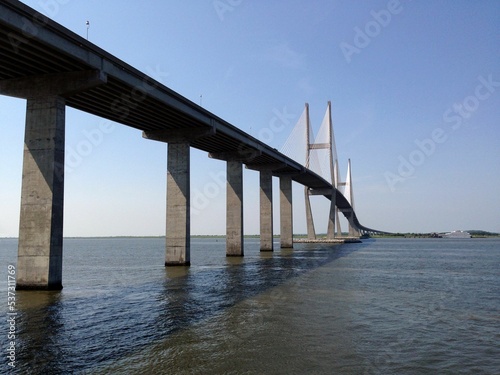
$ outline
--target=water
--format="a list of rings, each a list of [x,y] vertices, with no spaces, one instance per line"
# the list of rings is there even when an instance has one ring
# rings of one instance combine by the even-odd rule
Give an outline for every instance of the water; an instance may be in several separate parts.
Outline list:
[[[226,258],[223,239],[192,239],[191,268],[164,268],[164,240],[153,238],[131,239],[66,239],[64,245],[63,292],[16,292],[16,369],[11,373],[26,374],[402,374],[500,374],[500,239],[377,239],[358,244],[334,245],[296,244],[294,249],[272,253],[259,253],[258,239],[246,239],[245,258]],[[17,240],[0,238],[2,313],[6,317],[7,301],[7,264],[16,262]],[[6,354],[8,324],[1,320],[2,369],[8,369]]]

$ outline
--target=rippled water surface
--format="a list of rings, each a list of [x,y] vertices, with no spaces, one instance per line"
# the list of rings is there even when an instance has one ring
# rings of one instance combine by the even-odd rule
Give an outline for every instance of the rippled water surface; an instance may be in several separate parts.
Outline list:
[[[294,250],[277,250],[273,253],[260,253],[258,239],[246,239],[244,258],[226,258],[224,239],[193,238],[190,268],[164,268],[164,240],[155,238],[64,239],[63,292],[16,292],[16,373],[23,374],[305,374],[500,374],[500,239],[377,239],[358,244],[334,245],[296,244]],[[7,315],[7,264],[16,262],[17,240],[0,238],[1,275],[2,317]],[[7,349],[7,323],[2,323],[0,330],[3,354]],[[2,367],[8,369],[6,355],[2,354]]]

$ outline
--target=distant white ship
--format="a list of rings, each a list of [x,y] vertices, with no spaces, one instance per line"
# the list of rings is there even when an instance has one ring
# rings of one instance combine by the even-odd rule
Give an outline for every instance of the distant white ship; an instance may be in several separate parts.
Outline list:
[[[449,233],[442,234],[441,236],[444,238],[455,238],[459,239],[464,238],[471,238],[471,234],[469,232],[457,230],[458,231],[453,231]]]

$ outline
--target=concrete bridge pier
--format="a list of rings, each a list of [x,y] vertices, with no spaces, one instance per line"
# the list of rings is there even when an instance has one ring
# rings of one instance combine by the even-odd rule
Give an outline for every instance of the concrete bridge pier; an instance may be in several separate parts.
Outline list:
[[[49,290],[62,290],[63,224],[65,128],[65,97],[96,86],[106,82],[106,76],[98,71],[82,71],[38,76],[0,81],[0,93],[6,95],[27,99],[21,201],[16,285],[16,289]]]
[[[172,142],[167,145],[168,150],[167,171],[167,197],[166,220],[166,253],[165,266],[180,265],[190,266],[190,145],[186,142]]]
[[[328,223],[327,230],[327,239],[331,240],[335,238],[335,221],[337,212],[336,207],[336,190],[332,188],[332,192],[330,206]],[[338,234],[341,235],[341,233]]]
[[[255,169],[251,164],[252,160],[261,155],[262,151],[244,150],[240,150],[236,152],[231,151],[225,152],[213,152],[207,155],[213,159],[225,160],[227,164],[226,171],[227,184],[226,185],[226,256],[244,256],[243,217],[243,164],[246,163],[248,168]]]
[[[308,240],[316,240],[316,236],[314,222],[310,200],[310,190],[306,185],[304,188],[305,200],[306,216],[307,232],[307,236]]]
[[[65,131],[65,99],[59,96],[28,99],[27,104],[22,187],[17,268],[17,282],[16,289],[37,289],[58,290],[62,289],[63,224],[64,186],[64,153]]]
[[[243,215],[243,163],[250,163],[252,160],[261,155],[261,151],[241,150],[239,152],[229,151],[225,152],[209,153],[210,158],[222,160],[227,162],[226,204],[226,256],[244,256],[244,238]]]
[[[215,134],[215,128],[211,127],[204,128],[194,127],[186,129],[163,130],[143,132],[143,138],[168,143],[167,148],[167,192],[166,223],[166,245],[165,266],[190,266],[190,145],[192,141]]]
[[[227,168],[226,219],[226,256],[244,256],[243,219],[243,167],[241,162],[229,160],[227,163]]]
[[[281,163],[262,165],[252,164],[251,162],[246,164],[246,167],[259,172],[260,193],[260,250],[263,252],[274,250],[273,235],[273,195],[272,178],[274,174],[280,178],[280,248],[293,248],[293,233],[292,174],[285,172],[279,172],[279,170],[285,168],[286,164]]]
[[[273,220],[272,197],[272,169],[264,169],[260,171],[260,251],[273,251]]]
[[[280,248],[293,248],[293,218],[292,185],[292,181],[291,176],[284,176],[280,176]]]

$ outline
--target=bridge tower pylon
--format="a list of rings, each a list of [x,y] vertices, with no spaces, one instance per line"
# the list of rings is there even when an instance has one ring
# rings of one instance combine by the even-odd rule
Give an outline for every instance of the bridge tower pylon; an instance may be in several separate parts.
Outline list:
[[[340,182],[338,185],[339,187],[342,186],[344,187],[344,195],[350,204],[352,208],[353,212],[355,209],[354,204],[353,191],[351,171],[351,161],[352,160],[348,159],[347,173],[345,182]],[[360,235],[359,231],[357,229],[352,226],[351,222],[349,222],[349,228],[348,232],[350,237],[355,237]]]
[[[316,150],[326,150],[326,162],[328,171],[323,171],[323,177],[331,182],[333,188],[329,214],[327,234],[327,239],[331,239],[341,235],[341,230],[338,209],[336,205],[336,193],[335,189],[339,186],[339,171],[331,114],[331,102],[328,101],[327,110],[317,136],[311,144],[312,133],[309,118],[309,107],[307,103],[305,104],[306,124],[306,168],[316,169],[310,165],[312,161],[318,161],[311,155]],[[315,230],[311,207],[310,198],[313,192],[309,188],[305,187],[305,199],[306,211],[307,231],[308,239],[316,239],[316,235]],[[322,165],[319,165],[320,170]]]

